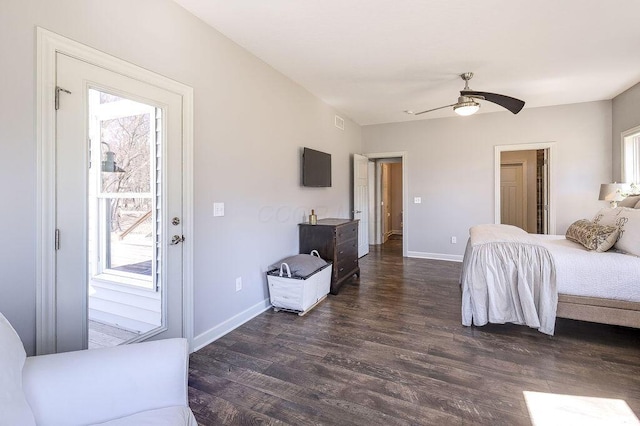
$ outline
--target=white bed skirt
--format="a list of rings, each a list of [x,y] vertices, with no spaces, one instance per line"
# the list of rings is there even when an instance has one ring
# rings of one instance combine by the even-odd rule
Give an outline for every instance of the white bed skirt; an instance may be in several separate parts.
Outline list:
[[[479,225],[471,228],[469,241],[465,253],[461,280],[462,290],[462,323],[467,326],[474,325],[481,326],[490,323],[507,323],[524,324],[550,335],[554,333],[557,304],[556,273],[553,258],[547,249],[533,236],[519,228],[507,225]]]

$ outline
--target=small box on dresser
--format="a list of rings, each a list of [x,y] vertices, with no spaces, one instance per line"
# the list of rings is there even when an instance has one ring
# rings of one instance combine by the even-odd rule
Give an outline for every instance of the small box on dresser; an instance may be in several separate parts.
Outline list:
[[[360,276],[360,270],[358,260],[358,220],[329,218],[318,220],[316,225],[305,223],[299,224],[299,253],[308,253],[312,250],[317,250],[322,258],[333,262],[330,293],[336,295],[343,284],[354,275]]]

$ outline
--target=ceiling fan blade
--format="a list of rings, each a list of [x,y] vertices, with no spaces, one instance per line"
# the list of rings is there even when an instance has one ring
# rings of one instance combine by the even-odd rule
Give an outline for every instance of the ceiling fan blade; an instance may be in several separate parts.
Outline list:
[[[467,90],[460,91],[461,96],[476,97],[480,97],[487,101],[500,105],[514,114],[516,114],[521,111],[525,104],[525,102],[521,100],[511,97],[503,95],[487,92],[483,92]]]
[[[418,115],[434,111],[450,107],[457,105],[457,103],[453,104],[440,107],[427,110],[415,113],[412,115]]]

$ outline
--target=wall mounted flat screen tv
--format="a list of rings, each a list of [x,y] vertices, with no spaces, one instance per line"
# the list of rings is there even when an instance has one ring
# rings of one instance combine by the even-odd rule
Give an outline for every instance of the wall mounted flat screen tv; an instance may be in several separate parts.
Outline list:
[[[308,148],[303,148],[302,171],[302,185],[308,187],[331,187],[332,183],[331,176],[331,155],[326,153]]]

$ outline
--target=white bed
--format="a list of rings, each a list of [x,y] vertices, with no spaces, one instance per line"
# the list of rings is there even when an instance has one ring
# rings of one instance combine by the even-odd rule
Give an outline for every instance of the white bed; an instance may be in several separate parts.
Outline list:
[[[563,236],[548,236],[528,234],[521,229],[505,225],[482,225],[470,229],[470,239],[465,253],[461,283],[463,296],[462,301],[462,324],[467,325],[483,325],[489,322],[525,324],[553,336],[556,316],[560,317],[640,328],[640,257],[620,253],[613,250],[601,253],[585,249],[582,245],[568,240]]]
[[[568,240],[563,236],[537,235],[542,245],[548,249],[553,256],[556,267],[556,274],[557,290],[559,294],[589,297],[635,302],[640,302],[640,258],[635,256],[612,251],[601,253],[587,250],[579,244]]]

